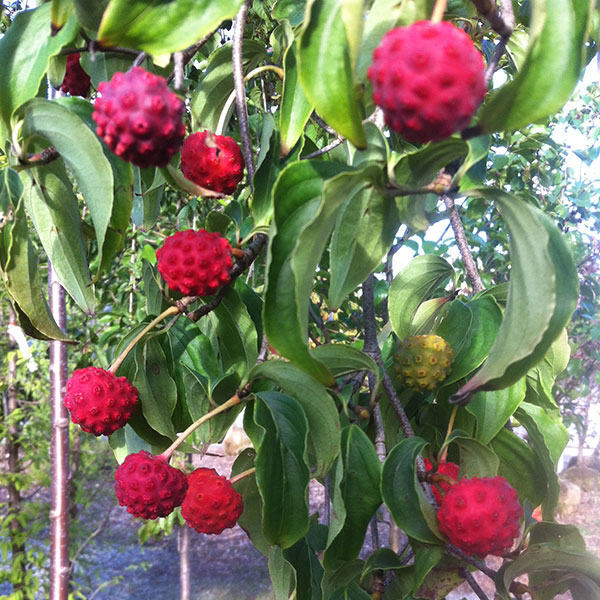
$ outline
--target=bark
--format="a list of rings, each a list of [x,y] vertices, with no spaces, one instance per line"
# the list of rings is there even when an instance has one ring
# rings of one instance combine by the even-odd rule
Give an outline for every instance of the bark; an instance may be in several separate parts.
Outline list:
[[[190,600],[190,529],[187,525],[183,525],[180,530],[179,558],[180,560],[180,581],[181,591],[180,600]]]

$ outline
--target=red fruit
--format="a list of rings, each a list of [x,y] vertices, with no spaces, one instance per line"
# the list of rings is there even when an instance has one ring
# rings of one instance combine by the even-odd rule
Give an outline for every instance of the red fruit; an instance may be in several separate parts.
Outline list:
[[[154,166],[164,167],[180,148],[185,132],[185,128],[181,120],[184,110],[184,104],[167,86],[165,79],[147,71],[140,67],[135,67],[127,72],[116,72],[110,81],[100,83],[97,91],[102,95],[96,99],[92,116],[97,125],[97,133],[114,153],[123,159],[143,168]]]
[[[438,466],[436,472],[447,476],[455,480],[458,480],[459,466],[455,463],[442,460]],[[432,485],[432,491],[439,505],[442,500],[442,496],[438,488],[439,485],[445,494],[453,485],[445,481],[439,481],[436,485]],[[433,469],[433,463],[427,458],[424,459],[426,470],[431,472]]]
[[[200,533],[219,534],[225,529],[233,527],[236,523],[243,510],[242,496],[235,491],[229,480],[219,475],[214,469],[200,468],[190,474],[188,479],[189,487],[181,508],[181,513],[188,525]]]
[[[382,108],[387,124],[410,142],[424,142],[441,140],[468,126],[486,93],[484,74],[485,68],[482,56],[466,33],[448,22],[419,21],[410,26],[396,28],[388,32],[374,52],[372,64],[367,74],[373,85],[375,103]]]
[[[63,402],[70,412],[71,420],[82,428],[86,432],[96,435],[109,435],[126,424],[136,407],[138,398],[138,390],[124,377],[117,377],[112,373],[103,369],[94,367],[90,367],[76,370],[66,383],[66,391]]]
[[[197,231],[191,230],[179,231],[172,235],[167,237],[162,247],[156,253],[158,270],[168,285],[170,289],[179,291],[186,296],[201,296],[214,295],[222,285],[229,283],[230,277],[229,272],[233,264],[231,253],[231,247],[228,241],[217,233],[201,229]]]
[[[200,186],[227,195],[232,194],[243,177],[243,172],[245,164],[240,148],[232,137],[216,135],[208,131],[193,133],[185,139],[181,153],[181,169],[185,177]]]
[[[125,460],[118,468],[115,474],[115,490],[120,506],[127,506],[127,511],[136,517],[147,519],[153,519],[169,515],[175,507],[180,506],[185,496],[188,486],[187,477],[182,471],[169,465],[167,460],[161,456],[157,456],[143,450],[135,454],[128,455]]]
[[[450,542],[467,553],[483,557],[488,554],[501,555],[510,548],[520,533],[520,522],[523,512],[516,492],[503,477],[485,478],[474,478],[461,480],[447,491],[437,514],[440,531],[447,536]]]
[[[80,96],[85,97],[88,95],[91,81],[89,76],[81,66],[80,61],[80,53],[67,55],[66,69],[65,76],[60,89],[65,93],[68,93],[72,96]]]

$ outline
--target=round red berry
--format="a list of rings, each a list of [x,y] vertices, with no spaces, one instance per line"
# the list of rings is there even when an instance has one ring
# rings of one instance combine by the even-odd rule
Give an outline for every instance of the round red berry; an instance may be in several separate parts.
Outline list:
[[[468,126],[486,93],[484,74],[485,68],[482,56],[466,33],[449,22],[419,21],[409,26],[396,28],[388,32],[374,52],[372,64],[367,73],[372,83],[374,103],[382,108],[386,121],[390,128],[399,133],[408,141],[421,143],[441,140]]]
[[[229,480],[219,475],[214,469],[204,468],[198,468],[188,476],[189,487],[181,508],[181,513],[188,525],[200,533],[219,534],[225,529],[233,527],[243,511],[243,505],[242,496],[235,491]]]
[[[185,177],[200,186],[227,195],[232,194],[243,177],[243,171],[245,165],[241,150],[233,138],[226,136],[216,135],[208,131],[193,133],[185,139],[181,153],[181,169]]]
[[[65,405],[70,412],[71,420],[82,428],[86,432],[96,435],[109,435],[126,424],[136,407],[138,399],[138,390],[124,377],[118,377],[106,370],[94,367],[88,367],[74,371],[66,384],[66,392],[63,400]]]
[[[73,96],[79,96],[86,97],[89,92],[91,82],[89,76],[81,66],[80,61],[80,53],[75,53],[67,56],[65,76],[60,89],[65,93],[68,93]]]
[[[158,270],[170,289],[178,291],[187,296],[203,296],[214,295],[220,287],[228,283],[231,279],[229,272],[233,265],[231,253],[231,247],[228,241],[217,233],[201,229],[197,231],[191,230],[180,231],[166,238],[162,247],[158,249],[156,254]]]
[[[93,118],[97,125],[97,133],[114,153],[123,159],[143,168],[154,166],[164,167],[181,146],[185,132],[185,127],[181,120],[184,112],[184,104],[168,87],[164,78],[149,72],[140,67],[135,67],[127,72],[116,72],[109,82],[101,82],[98,87],[99,97],[95,100]]]
[[[143,450],[135,454],[128,455],[125,460],[118,468],[115,474],[115,491],[120,505],[127,507],[127,511],[136,517],[147,519],[154,519],[167,516],[173,511],[175,507],[180,506],[185,496],[188,486],[186,475],[180,470],[169,465],[166,459]]]
[[[485,478],[473,478],[461,480],[446,492],[437,515],[440,530],[452,544],[469,554],[483,557],[489,554],[500,555],[509,550],[520,533],[520,522],[523,512],[517,493],[503,477]]]
[[[443,459],[439,464],[436,472],[447,476],[456,481],[458,480],[459,470],[459,465],[452,462],[448,462]],[[452,486],[452,484],[446,481],[441,481],[432,486],[433,493],[439,505],[442,500],[442,495],[437,487],[439,486],[445,494]],[[431,472],[433,469],[433,463],[427,458],[424,459],[426,470]]]

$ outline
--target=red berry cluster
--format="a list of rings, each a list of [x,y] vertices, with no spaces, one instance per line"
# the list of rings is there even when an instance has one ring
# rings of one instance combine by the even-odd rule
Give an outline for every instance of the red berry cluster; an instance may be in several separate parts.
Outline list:
[[[459,466],[454,463],[441,460],[435,472],[445,475],[456,481],[458,480],[459,470]],[[446,481],[441,481],[432,486],[433,493],[439,505],[442,500],[442,495],[436,486],[439,486],[445,494],[452,486],[452,484]],[[426,470],[431,472],[433,469],[433,463],[427,458],[424,459]]]
[[[67,56],[65,76],[60,89],[65,93],[68,93],[73,96],[80,96],[85,97],[88,95],[91,83],[90,77],[81,66],[80,61],[80,53],[75,53]]]
[[[181,153],[181,169],[185,177],[200,186],[226,195],[232,194],[243,177],[243,172],[245,164],[240,148],[232,137],[216,135],[208,131],[193,133],[185,139]]]
[[[181,120],[184,112],[184,104],[167,86],[165,79],[147,71],[140,67],[135,67],[126,73],[116,72],[110,81],[100,83],[97,91],[102,95],[95,100],[93,118],[97,125],[97,133],[114,153],[123,159],[143,168],[154,166],[164,167],[181,146],[185,132],[185,127]]]
[[[437,514],[440,531],[447,536],[450,542],[467,553],[483,557],[489,554],[501,555],[510,548],[520,533],[520,522],[523,512],[516,492],[503,477],[483,478],[474,477],[461,480],[447,491]]]
[[[96,435],[109,435],[126,424],[136,407],[138,398],[138,390],[124,377],[116,377],[113,373],[94,366],[76,370],[66,384],[66,393],[64,397],[64,403],[70,412],[71,420],[82,428],[86,432]]]
[[[187,476],[180,470],[170,466],[165,458],[153,455],[146,451],[141,451],[135,454],[128,455],[123,463],[118,468],[115,475],[115,490],[120,505],[127,507],[127,511],[136,517],[147,519],[153,519],[166,516],[182,503],[188,488]]]
[[[201,296],[214,295],[222,285],[229,283],[230,277],[229,272],[233,264],[231,253],[231,247],[228,241],[217,233],[201,229],[197,231],[191,230],[179,231],[167,238],[162,247],[156,252],[158,270],[170,289],[178,291],[187,296]]]
[[[372,64],[367,73],[373,85],[375,103],[382,108],[387,124],[409,141],[422,143],[444,139],[456,131],[467,127],[485,95],[484,64],[482,56],[466,33],[449,22],[420,21],[408,26],[393,29],[386,34],[374,52]]]
[[[182,515],[190,527],[200,533],[215,534],[220,534],[224,529],[233,527],[243,511],[243,504],[241,495],[234,490],[232,484],[224,477],[219,475],[214,469],[204,468],[198,468],[188,477],[189,487],[181,508]]]

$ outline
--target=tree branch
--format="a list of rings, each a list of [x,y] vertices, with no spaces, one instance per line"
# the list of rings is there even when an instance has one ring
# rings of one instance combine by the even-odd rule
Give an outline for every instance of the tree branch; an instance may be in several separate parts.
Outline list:
[[[330,143],[320,149],[313,152],[301,158],[305,160],[317,157],[327,153],[340,145],[345,141],[344,138],[337,138]]]
[[[473,557],[467,554],[455,546],[448,543],[445,547],[447,553],[455,557],[465,561],[474,566],[494,581],[495,581],[497,573],[493,570],[488,567],[484,562]]]
[[[483,590],[476,581],[470,572],[466,568],[462,568],[460,572],[462,576],[480,600],[489,600],[489,599]]]
[[[510,1],[502,0],[502,14],[501,16],[495,0],[471,0],[477,11],[481,16],[489,22],[492,29],[502,37],[506,37],[512,34],[514,27],[514,16],[512,12],[512,3],[509,8]]]

